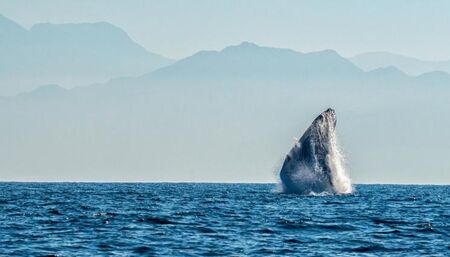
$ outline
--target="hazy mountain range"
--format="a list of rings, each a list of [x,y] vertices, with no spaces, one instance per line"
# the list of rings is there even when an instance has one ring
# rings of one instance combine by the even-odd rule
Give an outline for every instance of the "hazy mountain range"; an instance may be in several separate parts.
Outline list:
[[[124,76],[136,76],[156,69],[171,63],[171,60],[156,54],[149,52],[139,45],[132,41],[124,31],[106,22],[75,24],[52,24],[46,23],[34,25],[28,30],[5,17],[0,15],[0,95],[11,95],[33,89],[44,84],[55,83],[67,88],[91,84],[95,82],[104,82],[112,78]]]
[[[357,55],[349,59],[354,63],[354,64],[366,71],[385,67],[394,66],[408,74],[413,75],[418,75],[429,72],[436,71],[450,72],[450,61],[426,61],[415,58],[405,56],[386,52],[371,52]]]
[[[448,130],[450,123],[450,76],[443,72],[432,72],[418,76],[410,76],[393,67],[382,68],[366,72],[332,50],[309,53],[302,53],[287,49],[264,47],[245,42],[239,45],[227,47],[220,51],[203,51],[164,67],[137,77],[116,79],[105,83],[67,90],[53,84],[14,97],[0,98],[0,119],[2,123],[0,138],[1,180],[148,181],[227,181],[268,182],[277,180],[275,175],[284,156],[293,143],[292,137],[299,137],[315,116],[330,106],[335,108],[338,116],[338,133],[345,150],[351,175],[357,182],[424,183],[450,183],[439,180],[450,166],[450,161],[447,157],[450,141]],[[426,179],[419,181],[414,180],[410,174],[427,173]]]

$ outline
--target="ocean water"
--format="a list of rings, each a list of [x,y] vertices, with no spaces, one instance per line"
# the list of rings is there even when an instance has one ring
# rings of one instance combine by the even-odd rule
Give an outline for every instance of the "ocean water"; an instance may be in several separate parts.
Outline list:
[[[354,194],[338,196],[304,196],[274,192],[275,184],[117,183],[0,183],[0,256],[414,256],[419,255],[450,256],[450,186],[362,185],[356,185]]]

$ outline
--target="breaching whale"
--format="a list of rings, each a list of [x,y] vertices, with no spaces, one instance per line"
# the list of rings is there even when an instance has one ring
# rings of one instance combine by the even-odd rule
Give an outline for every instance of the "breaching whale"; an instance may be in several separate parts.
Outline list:
[[[298,193],[302,194],[319,193],[325,192],[335,194],[351,193],[352,189],[351,182],[345,171],[343,164],[343,159],[336,141],[335,128],[336,130],[336,115],[334,110],[329,108],[318,116],[312,123],[299,140],[295,144],[286,156],[280,172],[280,177],[283,191],[287,193]]]

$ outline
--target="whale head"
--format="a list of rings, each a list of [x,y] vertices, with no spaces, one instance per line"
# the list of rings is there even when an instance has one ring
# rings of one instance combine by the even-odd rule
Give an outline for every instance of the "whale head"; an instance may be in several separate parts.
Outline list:
[[[310,127],[310,128],[315,130],[323,137],[327,137],[330,132],[334,132],[336,128],[336,121],[337,123],[335,110],[331,108],[328,108],[328,109],[320,114],[312,123]]]
[[[312,125],[318,125],[324,127],[328,127],[333,130],[336,128],[336,114],[334,109],[330,108],[329,108],[323,112],[313,121]]]
[[[336,128],[336,122],[337,124],[335,109],[329,108],[321,113],[312,123],[304,135],[309,136],[311,141],[320,149],[315,149],[321,152],[322,151],[328,151],[331,141],[333,138]]]

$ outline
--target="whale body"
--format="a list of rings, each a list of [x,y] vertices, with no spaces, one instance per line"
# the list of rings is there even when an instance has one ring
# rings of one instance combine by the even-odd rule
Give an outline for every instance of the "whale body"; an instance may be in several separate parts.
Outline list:
[[[352,189],[351,182],[345,171],[343,164],[343,159],[336,141],[335,128],[336,130],[336,115],[334,110],[329,108],[317,117],[308,128],[287,154],[280,171],[280,177],[283,191],[287,193],[296,193],[303,194],[320,193],[324,192],[334,194],[338,194],[351,193]]]

